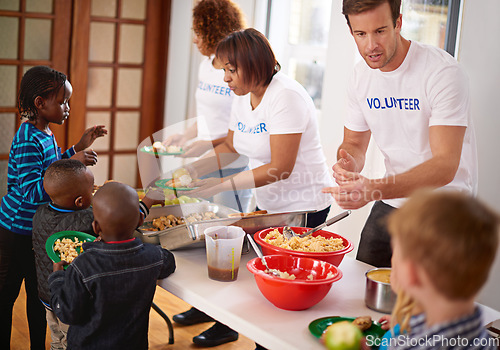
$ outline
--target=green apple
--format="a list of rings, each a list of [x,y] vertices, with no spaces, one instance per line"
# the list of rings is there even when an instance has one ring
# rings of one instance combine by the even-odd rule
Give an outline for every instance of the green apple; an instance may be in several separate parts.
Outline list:
[[[190,197],[183,195],[182,195],[178,197],[181,202],[181,200],[185,202],[183,203],[188,203],[190,199]]]
[[[176,196],[174,190],[170,189],[163,189],[164,195],[166,199],[171,200],[175,198],[176,198]]]
[[[197,203],[200,201],[196,198],[189,197],[189,201],[186,202],[189,203]]]
[[[341,321],[328,326],[322,336],[322,339],[325,345],[328,350],[359,350],[361,347],[361,342],[363,335],[359,328],[354,325],[350,322],[346,321]]]
[[[173,200],[169,199],[170,200],[165,200],[165,205],[173,205],[173,203],[174,205]]]
[[[180,204],[180,202],[179,198],[176,198],[172,200],[172,204]]]

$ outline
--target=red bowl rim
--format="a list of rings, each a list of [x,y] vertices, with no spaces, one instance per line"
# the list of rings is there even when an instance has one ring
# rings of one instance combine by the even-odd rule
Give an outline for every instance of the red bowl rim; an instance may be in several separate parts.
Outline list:
[[[256,268],[254,263],[261,259],[258,257],[254,258],[247,262],[246,266],[249,271],[256,276],[257,275],[263,278],[263,279],[275,281],[278,280],[286,284],[290,284],[313,285],[320,285],[327,284],[335,282],[339,280],[344,276],[340,269],[336,266],[330,263],[324,261],[306,257],[301,257],[287,256],[276,254],[264,256],[264,258],[271,257],[276,257],[295,260],[300,259],[304,259],[317,261],[323,263],[330,265],[334,268],[337,273],[333,277],[317,280],[293,280],[282,278],[278,278],[265,273],[264,271]]]
[[[343,249],[331,252],[307,252],[299,251],[288,249],[283,248],[272,245],[264,241],[260,236],[261,233],[268,230],[270,231],[278,228],[282,228],[281,226],[279,227],[272,227],[268,228],[258,231],[254,234],[254,240],[259,244],[268,248],[277,250],[285,252],[290,252],[296,255],[307,257],[311,255],[321,257],[326,257],[334,255],[341,255],[346,254],[352,251],[354,247],[351,241],[343,236],[339,234],[333,232],[322,230],[316,232],[325,232],[332,233],[338,236],[348,243],[346,247]],[[302,229],[305,227],[290,227],[293,229],[295,228]]]

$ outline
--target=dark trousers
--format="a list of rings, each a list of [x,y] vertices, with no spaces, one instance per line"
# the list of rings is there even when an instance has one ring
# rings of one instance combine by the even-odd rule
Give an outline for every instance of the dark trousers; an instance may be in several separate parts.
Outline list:
[[[395,208],[378,200],[373,206],[370,214],[361,233],[361,235],[356,259],[375,266],[376,267],[390,267],[391,263],[392,251],[390,243],[390,236],[387,229],[387,217]]]
[[[306,227],[314,228],[315,227],[325,222],[328,216],[331,206],[328,206],[328,207],[320,211],[313,213],[308,213],[307,216],[307,222]]]
[[[306,227],[314,228],[315,227],[325,222],[328,216],[331,206],[328,206],[328,207],[320,211],[319,211],[312,213],[308,213],[307,216],[307,220]],[[258,207],[256,207],[256,212],[262,210]]]
[[[46,323],[45,310],[38,296],[35,264],[35,260],[32,245],[32,237],[24,235],[17,234],[0,227],[0,349],[10,349],[10,343],[12,324],[12,314],[13,306],[18,296],[23,279],[25,283],[27,311],[31,349],[45,349]]]

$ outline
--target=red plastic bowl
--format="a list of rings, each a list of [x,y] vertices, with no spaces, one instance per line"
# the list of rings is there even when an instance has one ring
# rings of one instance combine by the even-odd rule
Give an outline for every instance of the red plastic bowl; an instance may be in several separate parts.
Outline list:
[[[282,309],[295,311],[307,309],[315,305],[323,299],[330,290],[333,282],[340,280],[342,276],[341,271],[335,266],[329,263],[309,258],[301,258],[282,255],[269,255],[264,257],[270,269],[277,269],[282,272],[287,272],[296,276],[295,280],[286,279],[270,275],[264,272],[266,269],[260,258],[254,258],[247,263],[247,269],[254,274],[255,280],[259,289],[266,299],[277,307]],[[312,274],[314,279],[310,281],[307,277]],[[330,276],[327,275],[331,272]]]
[[[320,230],[312,234],[312,236],[322,236],[326,238],[341,238],[345,247],[344,249],[332,252],[305,252],[286,249],[272,245],[264,241],[264,239],[268,233],[277,228],[270,228],[255,232],[254,237],[255,241],[261,246],[263,255],[267,255],[278,254],[299,257],[306,257],[320,260],[328,262],[338,267],[346,254],[353,250],[353,244],[347,239],[338,234],[324,230]],[[298,234],[302,234],[312,229],[311,228],[297,227],[292,227],[293,231]],[[278,227],[279,232],[282,233],[284,227]]]

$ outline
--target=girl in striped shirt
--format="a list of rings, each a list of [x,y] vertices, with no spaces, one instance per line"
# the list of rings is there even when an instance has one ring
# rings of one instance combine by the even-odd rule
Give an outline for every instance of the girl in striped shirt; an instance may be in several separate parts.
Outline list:
[[[97,154],[89,148],[97,138],[104,136],[107,132],[103,125],[95,126],[85,130],[79,142],[62,153],[49,126],[52,123],[62,125],[69,115],[70,108],[68,102],[72,94],[72,87],[65,74],[45,66],[35,66],[26,72],[21,82],[18,100],[18,108],[21,118],[27,119],[19,128],[13,139],[8,159],[8,193],[2,198],[0,208],[0,349],[10,349],[10,341],[13,305],[17,297],[24,278],[27,297],[27,308],[31,347],[33,349],[45,349],[45,340],[46,328],[45,311],[38,298],[34,257],[32,247],[32,218],[38,206],[50,200],[43,188],[43,178],[45,171],[50,164],[62,158],[76,159],[87,165],[94,165],[97,161]]]

